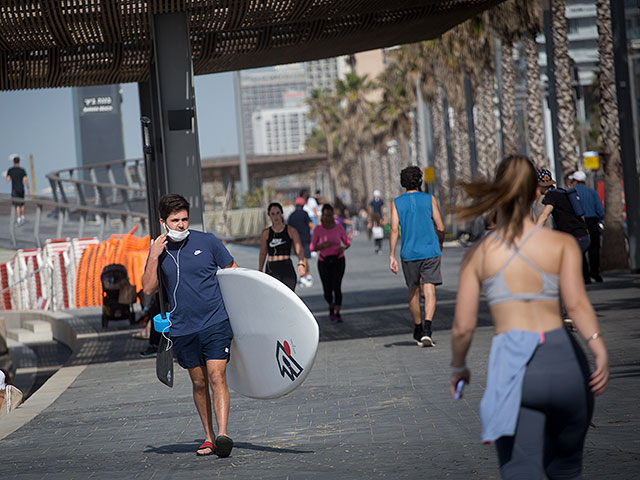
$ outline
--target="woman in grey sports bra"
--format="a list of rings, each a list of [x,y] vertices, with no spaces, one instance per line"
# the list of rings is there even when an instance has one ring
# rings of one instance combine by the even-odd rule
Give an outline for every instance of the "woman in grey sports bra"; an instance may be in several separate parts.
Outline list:
[[[595,314],[584,289],[580,251],[573,236],[534,225],[529,214],[537,193],[536,169],[526,157],[513,155],[505,158],[498,168],[495,181],[479,181],[460,185],[471,199],[471,204],[457,209],[460,220],[474,218],[494,209],[497,213],[496,228],[469,251],[462,262],[454,323],[452,330],[452,372],[450,386],[453,397],[459,380],[469,383],[470,374],[465,362],[477,320],[477,310],[481,294],[485,295],[490,307],[495,332],[490,353],[486,388],[480,407],[483,441],[496,443],[501,474],[504,479],[542,479],[545,473],[549,479],[581,479],[583,445],[593,408],[593,396],[605,390],[609,378],[608,356]],[[595,369],[591,374],[585,355],[573,336],[563,326],[560,305],[560,296],[579,333],[586,341],[595,361]]]

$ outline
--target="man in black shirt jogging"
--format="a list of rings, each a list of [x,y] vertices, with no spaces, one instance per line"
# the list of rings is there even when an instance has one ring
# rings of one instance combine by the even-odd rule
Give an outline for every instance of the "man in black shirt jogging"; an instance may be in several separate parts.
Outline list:
[[[20,162],[20,157],[16,154],[14,154],[9,157],[13,160],[13,167],[8,170],[7,173],[6,181],[11,183],[12,187],[11,192],[11,197],[25,198],[25,186],[28,195],[31,196],[26,171],[19,166]],[[24,202],[14,201],[14,204],[16,208],[16,220],[19,225],[24,223]]]
[[[552,188],[555,184],[550,171],[545,169],[540,169],[538,172],[538,184],[540,192],[544,197],[542,201],[544,207],[537,220],[537,224],[544,223],[551,214],[555,225],[555,229],[570,234],[575,237],[583,254],[588,248],[590,243],[590,239],[587,227],[583,219],[576,214],[572,206],[567,194],[564,190]]]

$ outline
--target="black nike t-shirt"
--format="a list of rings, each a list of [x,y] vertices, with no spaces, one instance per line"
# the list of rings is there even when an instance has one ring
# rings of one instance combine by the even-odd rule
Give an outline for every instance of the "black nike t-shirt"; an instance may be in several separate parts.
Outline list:
[[[17,196],[24,197],[24,184],[23,179],[27,176],[26,172],[23,168],[19,167],[11,167],[7,172],[7,176],[11,177],[12,192],[12,196]]]
[[[555,190],[549,190],[541,202],[545,205],[552,205],[554,208],[552,212],[553,219],[557,230],[570,234],[577,238],[588,235],[588,231],[586,225],[581,218],[576,215],[566,193]]]

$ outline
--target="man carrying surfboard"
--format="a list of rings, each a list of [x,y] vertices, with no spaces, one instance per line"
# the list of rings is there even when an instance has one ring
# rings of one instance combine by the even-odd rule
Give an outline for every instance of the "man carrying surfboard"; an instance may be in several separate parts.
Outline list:
[[[179,365],[188,370],[193,386],[193,398],[205,431],[205,440],[197,451],[198,456],[216,454],[221,457],[229,456],[234,443],[227,433],[227,426],[229,410],[229,391],[226,380],[226,367],[230,354],[230,347],[233,335],[216,276],[217,269],[238,266],[226,247],[212,234],[189,229],[189,204],[185,198],[175,193],[161,196],[159,203],[160,220],[165,232],[152,241],[142,281],[144,293],[151,296],[159,287],[158,274],[162,275],[162,283],[167,294],[170,308],[170,335]],[[213,392],[213,407],[218,427],[218,437],[214,434],[209,386]]]
[[[445,230],[435,197],[420,191],[422,180],[422,170],[416,166],[411,166],[402,170],[400,175],[401,185],[407,190],[404,194],[394,199],[391,206],[390,261],[390,269],[394,274],[398,274],[398,263],[394,255],[400,228],[402,232],[401,253],[402,267],[406,283],[409,289],[409,307],[414,323],[414,338],[418,346],[430,347],[435,345],[432,338],[432,322],[436,306],[435,286],[442,283],[440,267],[442,244],[444,238]],[[420,309],[420,293],[422,289],[425,300],[425,320],[423,325]]]

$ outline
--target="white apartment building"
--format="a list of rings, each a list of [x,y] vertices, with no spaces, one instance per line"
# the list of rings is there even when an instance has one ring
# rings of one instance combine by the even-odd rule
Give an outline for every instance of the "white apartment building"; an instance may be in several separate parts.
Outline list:
[[[252,129],[254,136],[254,153],[260,155],[293,154],[304,152],[306,136],[311,132],[311,125],[307,120],[307,114],[309,109],[308,105],[301,105],[274,109],[265,109],[252,113]]]
[[[242,72],[241,81],[243,116],[243,128],[245,133],[246,151],[248,155],[258,153],[255,148],[254,132],[252,127],[254,113],[264,110],[283,108],[286,92],[305,92],[307,87],[305,64],[297,63],[277,67],[264,71],[260,70],[256,71]]]
[[[289,107],[301,105],[314,88],[334,90],[336,79],[343,77],[348,68],[344,57],[338,57],[279,66],[271,68],[242,72],[241,77],[243,116],[243,126],[245,133],[246,150],[248,154],[259,154],[270,150],[268,143],[264,143],[266,132],[270,135],[275,134],[275,129],[263,129],[258,132],[254,130],[254,125],[262,125],[262,118],[270,118],[274,115],[281,117],[291,117],[297,115],[291,111]],[[274,152],[285,153],[295,153],[299,152],[297,140],[291,141],[273,138],[271,142]],[[295,149],[284,152],[279,152],[283,145],[295,145]],[[254,123],[254,114],[269,110],[269,115],[258,115],[258,123]],[[311,132],[311,125],[306,125],[300,132]],[[292,92],[297,92],[295,97],[291,97]],[[279,135],[283,134],[282,129],[278,129]],[[275,112],[279,109],[284,109],[279,113]],[[260,142],[260,148],[256,146]]]

